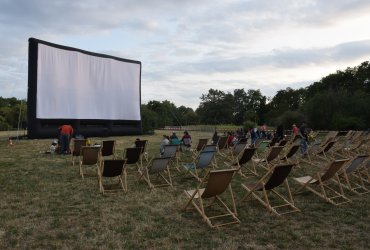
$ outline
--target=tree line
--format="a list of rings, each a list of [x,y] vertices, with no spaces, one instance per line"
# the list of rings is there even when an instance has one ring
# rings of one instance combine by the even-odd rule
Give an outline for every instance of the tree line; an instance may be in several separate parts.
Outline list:
[[[236,89],[232,92],[226,92],[215,89],[211,89],[200,97],[200,104],[196,110],[183,106],[177,107],[172,101],[157,101],[153,100],[141,105],[142,124],[144,132],[167,126],[177,126],[207,124],[211,125],[226,124],[232,124],[249,128],[264,124],[272,126],[282,125],[288,130],[294,123],[299,125],[304,122],[313,129],[342,130],[361,130],[368,129],[370,125],[370,64],[367,60],[358,66],[337,71],[306,87],[297,89],[288,88],[279,91],[272,97],[265,97],[259,89]],[[18,118],[21,117],[21,124],[26,124],[26,101],[14,98],[0,98],[0,131],[18,127]],[[19,112],[23,112],[20,117]]]

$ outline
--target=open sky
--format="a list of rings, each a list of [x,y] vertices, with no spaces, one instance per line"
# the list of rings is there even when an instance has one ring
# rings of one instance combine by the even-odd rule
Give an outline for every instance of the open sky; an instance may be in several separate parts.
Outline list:
[[[129,59],[142,61],[142,102],[146,103],[150,100],[169,100],[178,106],[183,105],[194,108],[199,105],[201,95],[207,93],[210,88],[226,91],[232,91],[237,88],[252,89],[260,89],[263,94],[271,97],[279,90],[288,87],[297,88],[306,86],[333,72],[358,65],[364,61],[370,60],[370,0],[364,0],[233,0],[88,0],[0,0],[0,97],[27,98],[28,58],[28,38],[32,37],[50,42]]]

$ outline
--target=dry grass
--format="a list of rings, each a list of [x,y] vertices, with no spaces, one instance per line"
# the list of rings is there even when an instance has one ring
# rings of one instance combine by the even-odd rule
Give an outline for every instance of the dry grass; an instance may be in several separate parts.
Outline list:
[[[351,196],[354,202],[337,208],[308,193],[295,197],[297,205],[303,212],[279,217],[268,213],[258,202],[244,202],[238,205],[238,211],[242,224],[216,230],[210,230],[197,213],[180,211],[186,200],[181,191],[187,188],[195,186],[197,182],[173,171],[174,188],[163,188],[149,191],[145,182],[138,182],[135,171],[130,171],[129,192],[116,195],[102,196],[99,192],[97,178],[86,178],[82,180],[79,176],[77,167],[72,167],[69,156],[47,155],[39,153],[48,149],[52,140],[28,140],[16,141],[14,147],[7,147],[7,143],[4,139],[0,143],[0,198],[0,249],[117,249],[140,248],[169,249],[178,248],[225,249],[275,249],[279,248],[300,249],[326,248],[355,249],[370,249],[369,228],[370,222],[369,213],[370,209],[369,196]],[[141,137],[149,140],[149,156],[158,156],[162,131],[154,135]],[[123,149],[131,145],[136,137],[116,137],[118,155],[122,155]],[[238,175],[232,184],[238,200],[245,194],[240,187],[242,179]],[[195,142],[200,137],[211,137],[210,133],[192,133]],[[295,169],[294,174],[299,176],[312,169]],[[94,141],[100,141],[104,138],[93,138]],[[189,161],[189,157],[184,156],[183,161]],[[291,182],[293,190],[298,187]]]

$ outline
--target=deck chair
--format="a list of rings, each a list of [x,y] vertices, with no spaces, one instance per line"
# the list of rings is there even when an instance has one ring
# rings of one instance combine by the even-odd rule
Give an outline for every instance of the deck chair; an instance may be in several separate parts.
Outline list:
[[[79,162],[80,170],[80,174],[82,178],[84,178],[83,167],[84,166],[96,166],[97,170],[98,173],[99,169],[99,167],[101,159],[101,147],[99,146],[83,146],[81,149],[80,161]]]
[[[102,157],[112,156],[114,160],[115,156],[115,147],[116,141],[114,140],[104,140],[102,143],[102,153],[101,151]]]
[[[153,158],[146,166],[139,170],[140,174],[139,181],[142,177],[143,178],[149,186],[149,188],[161,187],[166,186],[171,186],[172,188],[172,181],[170,171],[168,166],[171,159],[170,157],[165,157],[167,158],[161,157],[163,158]],[[154,175],[156,176],[156,182],[155,184],[151,176],[155,176]],[[163,182],[159,182],[159,179],[163,180],[161,181]]]
[[[147,146],[148,140],[136,140],[135,143],[135,147],[137,148],[141,148],[141,152],[140,161],[141,166],[142,166],[142,162],[143,156],[148,163],[149,157],[148,159]]]
[[[170,164],[174,164],[174,165],[178,171],[180,171],[179,166],[179,156],[178,158],[179,150],[180,145],[173,145],[169,144],[171,145],[164,145],[164,150],[162,155],[160,156],[163,158],[171,157],[169,158],[171,158],[170,163]]]
[[[194,156],[198,155],[200,151],[202,151],[205,146],[206,146],[208,142],[208,138],[203,138],[199,139],[197,146],[195,149],[191,149],[191,150],[193,154],[193,156]]]
[[[138,164],[140,163],[141,153],[141,148],[138,148],[134,147],[132,148],[126,148],[124,152],[123,158],[126,162],[126,166],[129,165],[135,165],[137,170],[139,170],[139,169],[142,165]]]
[[[280,141],[277,146],[283,146],[283,147],[289,142],[285,139],[284,139],[280,140]]]
[[[228,157],[232,160],[236,159],[234,158],[236,157],[247,147],[247,143],[245,142],[240,142],[236,143],[231,149],[230,147],[230,157]]]
[[[202,181],[202,178],[200,177],[200,173],[206,170],[208,166],[209,167],[212,166],[212,162],[215,156],[216,152],[217,151],[203,151],[205,150],[201,151],[197,158],[191,163],[184,164],[183,166],[186,171],[186,173],[188,173],[194,177],[200,182]]]
[[[252,160],[258,165],[256,166],[260,166],[265,169],[269,169],[269,165],[270,167],[272,163],[274,160],[280,159],[278,157],[284,147],[282,146],[273,146],[272,148],[271,146],[268,152],[267,151],[264,158],[257,158]]]
[[[232,189],[230,184],[234,175],[237,170],[235,169],[228,169],[226,170],[214,170],[208,171],[199,185],[193,190],[184,190],[184,193],[188,200],[183,210],[187,210],[190,205],[197,210],[205,222],[212,228],[216,228],[232,224],[241,223],[237,216],[236,206]],[[224,193],[228,188],[230,195],[232,208],[230,209],[226,202],[220,197]],[[217,203],[224,211],[220,214],[214,214],[221,211],[211,211],[213,203]],[[204,204],[211,200],[210,204]],[[226,221],[229,217],[230,219]]]
[[[241,201],[243,201],[251,197],[256,199],[263,205],[269,210],[267,211],[280,215],[300,211],[294,204],[293,196],[292,195],[287,178],[295,164],[285,164],[283,165],[275,165],[269,169],[267,173],[257,182],[248,184],[242,184],[242,186],[247,192]],[[277,190],[280,185],[285,183],[286,195],[281,194]],[[271,196],[274,194],[280,201],[277,205],[272,205]],[[279,212],[280,209],[284,209],[283,211]]]
[[[365,194],[370,192],[370,191],[366,186],[362,178],[361,177],[361,171],[360,173],[361,168],[366,161],[368,158],[369,160],[369,155],[359,155],[355,157],[345,166],[345,167],[342,172],[337,173],[340,179],[340,180],[344,182],[343,186],[347,189],[357,194]]]
[[[118,191],[122,189],[125,192],[127,192],[127,180],[126,178],[127,176],[125,168],[125,160],[113,159],[107,159],[102,161],[101,167],[99,169],[99,183],[100,191],[103,195],[106,192],[113,192]],[[109,186],[105,185],[104,186],[103,180],[108,178],[110,179],[114,178],[118,178],[119,183],[118,188],[114,189],[112,185],[109,187],[112,187],[108,189]]]
[[[285,155],[281,158],[280,159],[281,162],[292,162],[292,159],[295,158],[295,160],[293,160],[293,164],[294,162],[297,166],[299,163],[298,159],[297,161],[296,153],[299,151],[300,145],[295,144],[291,146]]]
[[[256,143],[255,143],[254,147],[258,148],[257,149],[256,154],[258,158],[260,156],[258,155],[263,155],[265,152],[267,148],[270,143],[270,141],[263,140]]]
[[[319,148],[316,152],[311,152],[311,156],[316,157],[320,159],[322,159],[330,162],[330,161],[334,159],[333,155],[328,155],[330,154],[332,149],[336,142],[335,140],[329,140],[327,143],[320,147]],[[311,162],[312,163],[311,157],[309,158]]]
[[[273,137],[271,141],[269,141],[268,147],[276,146],[274,145],[280,141],[280,138],[278,137]]]
[[[255,165],[252,159],[256,151],[256,148],[244,148],[244,150],[237,156],[235,161],[230,164],[233,168],[237,168],[240,175],[246,178],[247,178],[247,174],[244,172],[247,171],[252,174],[258,176],[258,174],[256,170]]]
[[[305,189],[306,189],[312,192],[322,198],[326,201],[334,205],[338,205],[349,202],[351,201],[344,194],[342,186],[340,180],[338,176],[338,172],[349,159],[343,159],[339,160],[335,160],[328,164],[327,168],[318,172],[312,176],[305,176],[296,178],[292,178],[298,183],[302,186],[295,192],[298,193]],[[339,191],[329,186],[332,183],[336,183],[339,188]],[[333,178],[336,178],[336,182],[331,182]],[[338,198],[340,200],[337,203]]]
[[[75,157],[77,157],[78,158],[81,154],[81,149],[82,147],[87,145],[87,139],[73,139],[73,142],[71,148],[71,159],[73,167],[75,164]]]
[[[220,155],[225,155],[221,152],[224,151],[226,148],[227,150],[227,141],[228,137],[226,136],[220,136],[218,141],[217,144],[217,153]]]

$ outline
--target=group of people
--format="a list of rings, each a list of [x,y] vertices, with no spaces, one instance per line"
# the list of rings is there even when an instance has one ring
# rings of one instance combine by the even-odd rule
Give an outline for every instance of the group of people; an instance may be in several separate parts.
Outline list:
[[[164,152],[164,146],[167,145],[171,144],[172,145],[181,145],[182,149],[185,150],[190,149],[192,141],[190,134],[189,135],[188,131],[184,131],[183,135],[181,139],[180,140],[174,131],[171,136],[165,135],[163,135],[163,137],[162,141],[160,145],[160,154],[162,155]]]

